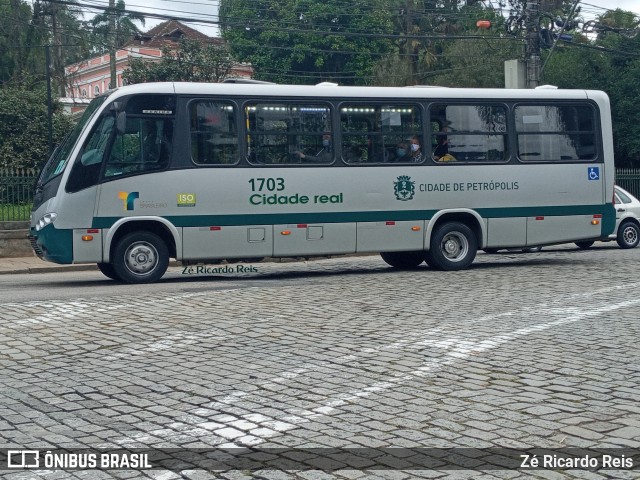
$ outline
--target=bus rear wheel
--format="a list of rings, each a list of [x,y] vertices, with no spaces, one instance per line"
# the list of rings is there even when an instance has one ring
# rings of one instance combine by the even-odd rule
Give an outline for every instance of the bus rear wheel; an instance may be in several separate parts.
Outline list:
[[[159,280],[167,270],[169,262],[169,254],[167,245],[159,236],[150,232],[131,232],[119,240],[114,250],[113,261],[113,267],[116,275],[123,281],[127,283],[150,283]]]
[[[434,268],[447,271],[459,270],[467,268],[474,261],[477,251],[477,240],[475,235],[471,229],[465,224],[458,222],[447,222],[438,227],[433,234],[430,245],[430,249],[426,254],[428,264]]]
[[[395,268],[402,269],[412,269],[417,267],[424,261],[423,252],[415,252],[412,251],[408,252],[383,252],[380,254],[383,260],[389,265]]]

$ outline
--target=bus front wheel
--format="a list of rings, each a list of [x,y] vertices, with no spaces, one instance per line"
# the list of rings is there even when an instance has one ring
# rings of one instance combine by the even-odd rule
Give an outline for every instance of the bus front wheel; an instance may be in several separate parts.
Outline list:
[[[113,267],[116,275],[123,281],[127,283],[150,283],[159,280],[167,270],[169,262],[169,254],[167,246],[163,240],[155,234],[150,232],[131,232],[118,241],[114,251],[113,260]]]
[[[434,268],[447,271],[460,270],[468,267],[473,261],[477,252],[477,240],[475,235],[471,229],[465,224],[458,222],[449,222],[443,224],[436,229],[431,239],[430,249],[426,254],[427,263]]]

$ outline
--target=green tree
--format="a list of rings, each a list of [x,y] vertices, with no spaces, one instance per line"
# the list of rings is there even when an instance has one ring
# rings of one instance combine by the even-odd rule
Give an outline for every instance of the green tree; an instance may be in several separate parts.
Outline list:
[[[37,46],[43,44],[44,33],[33,28],[30,24],[32,17],[32,9],[26,2],[12,0],[14,1],[0,3],[0,84],[16,81],[20,81],[25,74],[34,73],[44,74],[44,49]]]
[[[433,34],[442,36],[424,44],[424,56],[429,55],[431,62],[422,61],[416,79],[421,83],[457,87],[482,88],[490,87],[499,88],[504,86],[504,60],[521,57],[523,51],[522,44],[519,40],[504,35],[504,27],[505,19],[493,9],[484,7],[481,3],[469,2],[462,5],[455,1],[448,4],[448,10],[430,20],[434,25]],[[479,20],[489,21],[492,26],[488,29],[482,29],[477,26]]]
[[[432,72],[432,76],[428,78],[427,83],[437,85],[452,87],[481,88],[504,88],[505,83],[504,74],[504,62],[522,56],[522,43],[499,37],[488,37],[482,40],[472,39],[466,40],[462,39],[453,41],[443,48],[442,55],[446,66]]]
[[[103,54],[110,50],[109,48],[112,44],[116,49],[121,47],[129,41],[135,34],[140,32],[140,28],[133,22],[138,21],[144,26],[146,22],[144,16],[140,14],[126,11],[126,6],[124,0],[118,0],[115,5],[114,9],[107,8],[104,13],[99,14],[92,18],[89,22],[93,29],[93,33],[103,41],[95,46],[95,53]],[[111,16],[113,17],[115,31],[111,32],[110,25]]]
[[[219,82],[228,77],[233,65],[233,61],[227,48],[224,44],[203,43],[192,40],[186,39],[180,41],[176,50],[168,46],[162,47],[163,57],[158,61],[152,61],[141,58],[130,59],[129,67],[123,72],[123,79],[129,84],[164,81],[215,82]]]
[[[380,55],[391,52],[393,47],[387,36],[393,29],[390,11],[384,0],[355,0],[346,3],[342,0],[309,1],[303,0],[220,0],[220,17],[223,36],[229,43],[233,56],[240,61],[251,63],[256,78],[283,83],[316,83],[320,81],[337,81],[343,84],[362,84],[371,82],[376,62]]]
[[[0,90],[0,167],[15,167],[40,168],[49,155],[48,138],[48,122],[47,93],[45,87],[33,87],[34,84],[27,79],[24,84],[15,86],[6,86]],[[72,122],[69,116],[64,114],[59,103],[54,100],[53,133],[54,143],[58,143],[70,130],[72,126]]]
[[[88,53],[86,29],[80,19],[82,15],[81,7],[75,0],[71,0],[67,3],[33,0],[33,10],[32,27],[50,32],[50,38],[46,39],[51,45],[52,74],[55,88],[60,97],[65,97],[65,81],[64,66],[84,58]]]
[[[429,79],[433,72],[448,67],[442,56],[444,49],[452,42],[446,37],[464,35],[472,21],[475,7],[468,5],[476,2],[463,2],[456,0],[394,0],[393,5],[393,44],[395,48],[393,55],[387,56],[378,63],[376,71],[376,84],[397,86],[429,83]]]
[[[640,105],[638,101],[640,97],[640,34],[634,36],[628,34],[640,26],[640,19],[630,12],[612,11],[599,18],[595,23],[602,26],[596,28],[597,38],[592,41],[584,37],[575,39],[575,45],[563,45],[554,52],[548,63],[544,73],[544,82],[556,85],[561,88],[574,88],[597,89],[605,91],[610,96],[614,139],[615,162],[617,166],[630,167],[640,167]]]
[[[117,80],[116,67],[116,55],[117,49],[124,45],[135,33],[139,32],[139,28],[135,25],[134,20],[140,21],[144,26],[145,20],[142,15],[135,13],[127,12],[124,0],[118,0],[116,4],[115,0],[110,0],[110,5],[103,14],[96,15],[90,22],[93,27],[93,35],[99,38],[103,38],[104,44],[100,46],[99,53],[109,52],[110,60],[110,87],[115,89]]]

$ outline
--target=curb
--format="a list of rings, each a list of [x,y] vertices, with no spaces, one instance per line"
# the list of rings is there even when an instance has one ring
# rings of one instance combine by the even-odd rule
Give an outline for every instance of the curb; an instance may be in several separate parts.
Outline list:
[[[48,267],[49,266],[37,267],[17,268],[13,270],[0,270],[0,275],[17,274],[24,274],[47,273],[68,271],[72,272],[76,271],[80,271],[97,270],[96,264],[89,264],[87,265],[54,266]]]
[[[64,272],[91,271],[98,271],[96,264],[74,264],[60,265],[41,260],[43,266],[16,267],[12,269],[3,270],[0,266],[0,275],[19,274],[54,273]],[[369,253],[359,253],[347,255],[321,255],[309,257],[291,257],[277,258],[267,257],[264,263],[293,263],[301,261],[307,261],[313,259],[321,259],[341,257],[366,256],[377,255]],[[182,267],[183,263],[181,261],[171,260],[168,267]],[[2,259],[0,259],[0,264],[2,263]]]
[[[68,271],[68,272],[87,271],[98,271],[96,264],[78,264],[62,265],[50,264],[47,262],[43,261],[43,267],[17,267],[11,270],[0,270],[0,275],[19,274],[53,273],[58,273]],[[180,266],[180,263],[173,261],[169,263],[169,267],[176,266]]]

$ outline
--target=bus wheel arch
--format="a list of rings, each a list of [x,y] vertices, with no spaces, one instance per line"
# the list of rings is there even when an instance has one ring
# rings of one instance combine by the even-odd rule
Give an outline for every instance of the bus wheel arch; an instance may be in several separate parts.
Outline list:
[[[425,251],[425,261],[430,267],[441,270],[459,270],[469,267],[474,260],[478,250],[482,245],[483,231],[480,219],[471,213],[457,212],[440,216],[432,226],[428,240],[429,249]]]
[[[162,223],[150,221],[134,221],[125,223],[119,228],[111,240],[110,255],[110,263],[118,279],[128,283],[148,283],[157,281],[163,276],[168,267],[170,258],[176,256],[176,245],[172,234]]]
[[[169,248],[169,258],[177,258],[178,244],[177,232],[173,232],[169,227],[162,222],[157,220],[130,220],[114,226],[111,230],[116,229],[113,233],[109,232],[109,240],[108,244],[109,252],[109,256],[108,260],[111,261],[115,246],[119,242],[121,238],[130,233],[136,231],[145,231],[153,233],[162,239]]]

